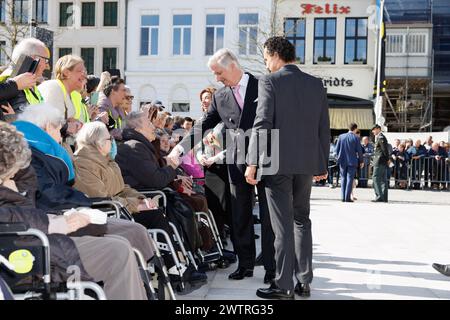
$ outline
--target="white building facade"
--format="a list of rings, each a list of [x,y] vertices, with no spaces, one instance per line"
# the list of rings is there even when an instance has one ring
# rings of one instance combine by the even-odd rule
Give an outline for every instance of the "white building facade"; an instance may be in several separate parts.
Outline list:
[[[128,9],[126,68],[125,74],[127,84],[131,89],[135,97],[133,108],[137,109],[141,104],[157,99],[162,101],[167,111],[184,116],[199,117],[201,113],[199,93],[207,86],[219,86],[207,66],[207,61],[216,50],[226,47],[237,53],[244,67],[249,70],[263,71],[262,57],[259,49],[268,23],[271,11],[271,0],[232,0],[228,1],[208,0],[185,1],[181,0],[166,1],[162,0],[129,0]]]
[[[339,130],[346,129],[349,122],[357,122],[360,128],[367,130],[373,124],[372,101],[375,74],[377,33],[374,29],[376,8],[375,1],[368,0],[314,1],[285,0],[280,2],[278,9],[279,26],[283,27],[282,31],[296,47],[298,67],[305,72],[321,78],[329,96],[331,129]]]
[[[52,57],[54,62],[61,56],[68,54],[75,54],[80,56],[84,59],[88,73],[99,75],[103,70],[120,69],[123,77],[124,63],[125,23],[126,18],[125,5],[125,0],[43,0],[6,0],[2,2],[0,19],[4,21],[10,18],[9,10],[14,10],[14,18],[25,25],[29,22],[32,11],[38,27],[48,29],[54,32]],[[6,39],[0,39],[2,45],[8,46]],[[25,35],[29,37],[29,29]],[[20,30],[26,30],[22,26]]]
[[[124,0],[109,1],[103,0],[90,1],[78,0],[71,1],[63,0],[49,0],[48,23],[49,29],[55,31],[53,54],[55,60],[61,56],[71,53],[81,56],[84,60],[88,73],[98,75],[104,70],[117,69],[121,70],[121,74],[123,77],[124,64],[125,18],[126,16]]]

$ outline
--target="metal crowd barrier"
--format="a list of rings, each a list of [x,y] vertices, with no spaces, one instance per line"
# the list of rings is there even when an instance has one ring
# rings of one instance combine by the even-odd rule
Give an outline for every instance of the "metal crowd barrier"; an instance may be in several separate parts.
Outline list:
[[[387,177],[390,187],[405,189],[419,189],[450,190],[450,162],[449,158],[423,157],[419,159],[411,159],[407,161],[400,159],[391,159],[391,165],[387,172]],[[365,166],[357,170],[356,178],[358,181],[358,187],[372,187],[372,172],[373,174],[372,158],[365,158]],[[330,159],[328,165],[328,183],[334,186],[338,186],[340,178],[339,166],[334,159]]]

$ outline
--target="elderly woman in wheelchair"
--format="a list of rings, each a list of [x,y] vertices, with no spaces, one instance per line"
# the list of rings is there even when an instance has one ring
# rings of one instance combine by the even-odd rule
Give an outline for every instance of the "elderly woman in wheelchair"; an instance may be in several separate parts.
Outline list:
[[[76,141],[77,143],[77,149],[74,155],[74,162],[76,171],[75,188],[91,197],[107,197],[120,202],[124,206],[124,210],[131,213],[129,217],[149,229],[155,229],[162,230],[173,239],[173,230],[163,212],[159,207],[158,203],[138,192],[124,183],[120,168],[113,159],[111,155],[111,138],[105,125],[99,122],[92,122],[84,125],[78,134]],[[174,276],[178,275],[181,267],[181,273],[184,273],[186,266],[178,264],[173,258],[173,252],[172,256],[165,254],[163,255],[165,264],[169,270],[169,274]],[[207,277],[204,273],[200,273],[195,270],[189,269],[189,273],[185,274],[184,280],[191,282],[205,281]],[[174,243],[175,251],[180,251],[179,244]]]
[[[85,229],[89,233],[88,227],[92,225],[91,220],[87,213],[82,210],[70,216],[62,215],[55,215],[35,207],[34,193],[20,187],[25,184],[16,184],[16,178],[21,176],[20,170],[28,168],[31,160],[31,152],[22,134],[14,127],[5,123],[0,123],[0,196],[1,200],[0,215],[0,222],[11,224],[17,222],[22,222],[27,227],[31,227],[38,230],[50,240],[50,262],[52,272],[51,276],[54,282],[65,282],[69,276],[66,270],[69,265],[77,266],[80,271],[81,280],[93,280],[97,282],[102,282],[107,299],[147,299],[147,295],[142,282],[138,265],[131,245],[125,238],[113,235],[101,237],[87,235],[77,237],[72,234]],[[22,279],[9,275],[10,284],[19,286]],[[11,235],[2,229],[0,233],[0,242],[5,239],[4,234]],[[30,241],[27,237],[24,244],[26,248],[30,246]],[[1,245],[2,255],[8,246]],[[22,226],[18,226],[17,234],[21,234]],[[21,267],[27,269],[25,264],[21,263]],[[50,274],[48,278],[44,277],[44,281],[50,279]],[[14,258],[11,252],[10,259]]]

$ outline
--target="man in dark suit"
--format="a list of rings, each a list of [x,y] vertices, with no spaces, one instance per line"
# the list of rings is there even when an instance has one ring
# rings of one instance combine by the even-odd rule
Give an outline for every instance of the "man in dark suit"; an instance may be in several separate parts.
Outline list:
[[[357,124],[352,122],[349,126],[349,132],[340,135],[336,147],[336,156],[340,168],[341,184],[341,200],[344,202],[354,202],[351,198],[353,183],[358,166],[362,168],[364,164],[363,159],[362,147],[359,139],[355,133],[357,129]]]
[[[248,165],[245,176],[249,183],[257,183],[260,176],[264,178],[271,222],[275,235],[276,279],[268,289],[257,289],[257,296],[264,298],[293,299],[294,286],[293,277],[294,273],[298,281],[294,291],[305,298],[310,295],[310,284],[313,278],[312,263],[312,237],[310,215],[310,196],[313,179],[319,181],[327,178],[330,134],[327,96],[321,80],[302,72],[295,64],[295,47],[284,37],[272,37],[264,43],[264,56],[267,67],[271,73],[260,78],[258,90],[259,94],[257,112],[250,141],[247,161]],[[269,146],[272,162],[267,162]],[[266,133],[272,136],[264,142]],[[258,170],[258,178],[254,177]],[[280,139],[272,139],[273,136]]]
[[[375,137],[375,147],[373,159],[373,185],[376,196],[375,200],[371,200],[374,202],[388,202],[388,184],[387,175],[389,156],[390,156],[388,147],[388,143],[386,137],[382,134],[380,125],[376,125],[372,128],[372,132]]]
[[[196,145],[207,130],[212,129],[219,123],[223,122],[226,129],[227,153],[226,161],[228,165],[232,208],[232,224],[231,228],[233,246],[239,261],[238,269],[229,275],[229,279],[240,280],[246,277],[252,277],[255,264],[255,246],[253,220],[253,206],[254,186],[247,183],[244,175],[246,167],[245,160],[248,143],[244,132],[252,128],[256,113],[258,93],[258,81],[251,73],[244,73],[235,55],[228,49],[221,49],[210,58],[208,66],[214,74],[218,82],[222,82],[225,86],[218,90],[214,95],[206,116],[199,121],[185,138],[174,149],[168,158],[177,158],[181,153],[185,153]],[[266,272],[264,283],[270,283],[275,276],[275,266],[273,242],[274,237],[269,218],[263,183],[257,185],[262,226],[262,246],[264,265]]]

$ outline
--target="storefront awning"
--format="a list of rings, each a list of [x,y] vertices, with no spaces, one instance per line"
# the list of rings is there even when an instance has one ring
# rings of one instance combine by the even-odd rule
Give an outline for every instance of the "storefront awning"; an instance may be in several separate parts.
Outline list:
[[[359,129],[365,130],[369,130],[373,127],[375,119],[374,118],[373,105],[372,101],[351,97],[332,94],[328,94],[330,125],[330,129],[340,130],[344,130],[348,129],[348,125],[353,122],[357,124]]]
[[[331,108],[331,106],[329,110],[330,124],[330,128],[338,130],[348,129],[349,124],[353,122],[357,124],[359,129],[366,130],[372,129],[374,122],[373,109],[342,108]]]

